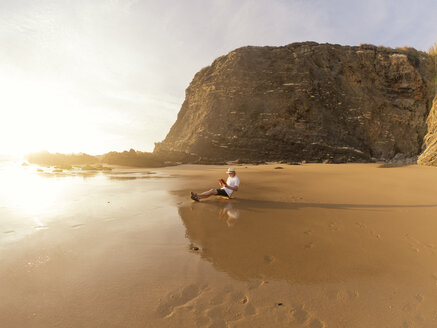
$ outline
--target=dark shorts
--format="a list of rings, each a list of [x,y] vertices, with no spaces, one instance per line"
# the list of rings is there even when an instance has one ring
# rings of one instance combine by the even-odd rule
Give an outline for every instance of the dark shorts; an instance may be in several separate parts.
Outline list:
[[[225,190],[223,189],[216,189],[217,191],[217,195],[227,197],[229,197]]]

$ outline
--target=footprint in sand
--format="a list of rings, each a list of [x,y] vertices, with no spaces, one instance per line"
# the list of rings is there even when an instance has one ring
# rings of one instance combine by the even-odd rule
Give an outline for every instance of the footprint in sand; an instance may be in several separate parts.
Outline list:
[[[75,224],[77,225],[72,225],[71,228],[76,229],[81,227],[85,225],[83,224]]]
[[[303,306],[299,306],[299,307],[290,311],[294,320],[298,323],[301,324],[303,324],[307,322],[309,318],[309,315],[307,311],[305,311]]]
[[[305,249],[310,249],[314,247],[314,243],[312,242],[309,243],[304,246]]]
[[[12,230],[7,230],[9,231],[5,231],[2,233],[7,234],[13,233],[16,231]]]
[[[264,255],[264,261],[269,264],[273,262],[274,262],[275,258],[274,257],[270,255],[266,255],[265,257]]]
[[[220,307],[214,307],[216,308],[211,308],[205,311],[205,313],[209,319],[209,320],[212,323],[207,327],[212,328],[224,328],[228,327],[225,320],[223,316],[223,309]]]
[[[167,295],[166,300],[160,303],[156,310],[157,314],[162,317],[170,317],[173,313],[175,308],[180,307],[188,303],[199,296],[201,292],[198,286],[194,285],[188,285],[181,290]]]
[[[248,305],[247,303],[245,310],[245,314],[248,316],[255,315],[257,312],[255,307],[250,303]]]
[[[211,298],[210,303],[212,305],[218,305],[223,303],[225,298],[225,294],[221,293],[217,293]]]
[[[331,222],[329,225],[329,230],[332,231],[338,231],[338,227],[336,223],[335,222]]]
[[[248,286],[248,289],[254,289],[264,286],[265,282],[266,281],[260,280],[252,280],[254,281],[250,281],[247,286]]]
[[[359,291],[357,290],[345,290],[342,289],[338,290],[332,290],[327,293],[328,298],[332,300],[335,300],[339,302],[349,302],[360,297]]]
[[[309,312],[304,309],[304,305],[299,305],[298,307],[294,308],[290,311],[293,322],[297,323],[299,327],[316,328],[323,328],[327,327],[325,325],[322,321],[317,318],[312,317],[312,316]]]
[[[209,302],[210,306],[206,309],[198,313],[202,316],[206,316],[209,320],[202,319],[203,322],[209,321],[212,325],[205,325],[201,327],[229,327],[229,323],[243,320],[248,317],[257,314],[257,310],[251,302],[249,296],[240,291],[232,289],[232,287],[228,288],[227,287],[213,292],[214,294],[222,296],[220,298],[221,302],[217,302],[216,295],[213,302]],[[201,299],[199,303],[203,303]],[[204,295],[208,297],[206,294],[201,294]]]
[[[308,327],[311,328],[325,328],[325,324],[319,320],[318,319],[314,319],[309,323]]]
[[[412,250],[417,253],[421,252],[419,251],[422,250],[427,250],[434,254],[436,253],[436,248],[433,244],[427,243],[422,242],[406,234],[404,237],[409,245],[411,250]]]
[[[437,274],[432,274],[432,276],[434,280],[435,285],[437,286]]]

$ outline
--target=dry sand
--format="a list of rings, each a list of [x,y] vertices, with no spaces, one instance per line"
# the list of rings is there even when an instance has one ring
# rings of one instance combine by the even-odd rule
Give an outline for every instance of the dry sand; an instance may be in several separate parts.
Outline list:
[[[37,214],[38,224],[26,221],[31,215],[3,202],[0,206],[2,240],[0,244],[2,297],[0,301],[0,327],[348,327],[437,327],[437,168],[413,166],[384,168],[377,164],[322,165],[316,164],[293,166],[277,165],[236,166],[241,182],[240,190],[231,201],[215,197],[196,203],[187,198],[190,190],[200,191],[216,186],[217,178],[226,176],[225,167],[188,165],[161,169],[154,177],[129,170],[84,179],[77,177],[57,177],[53,185],[68,183],[66,190],[55,202]]]

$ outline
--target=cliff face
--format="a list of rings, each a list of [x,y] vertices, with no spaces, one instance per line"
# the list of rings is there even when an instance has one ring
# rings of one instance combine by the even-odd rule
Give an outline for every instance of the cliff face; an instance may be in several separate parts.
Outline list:
[[[426,131],[426,121],[433,94],[433,73],[429,70],[433,65],[428,55],[413,49],[397,50],[367,45],[353,47],[307,42],[291,44],[283,47],[243,47],[219,58],[196,74],[186,92],[186,97],[176,121],[164,141],[156,144],[155,154],[177,160],[198,159],[207,161],[222,160],[258,160],[321,161],[326,160],[334,162],[359,161],[417,156],[420,152]]]
[[[424,147],[425,149],[423,153],[419,156],[418,160],[418,164],[423,165],[437,166],[437,96],[433,100],[433,105],[427,120],[428,132],[425,137],[424,142]]]

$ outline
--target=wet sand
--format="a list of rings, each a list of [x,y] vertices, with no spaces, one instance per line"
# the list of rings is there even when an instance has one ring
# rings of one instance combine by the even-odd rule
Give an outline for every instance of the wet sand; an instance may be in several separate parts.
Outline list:
[[[437,327],[437,168],[413,166],[385,168],[378,164],[321,165],[311,164],[296,166],[276,165],[236,166],[242,187],[230,201],[215,196],[196,204],[188,198],[189,190],[199,191],[216,186],[217,178],[225,177],[225,167],[187,165],[154,170],[117,170],[92,176],[35,174],[26,177],[34,182],[32,192],[42,190],[51,197],[49,202],[42,193],[34,204],[15,199],[6,193],[0,194],[0,252],[2,260],[0,275],[3,296],[0,300],[0,322],[6,327],[358,327]]]

